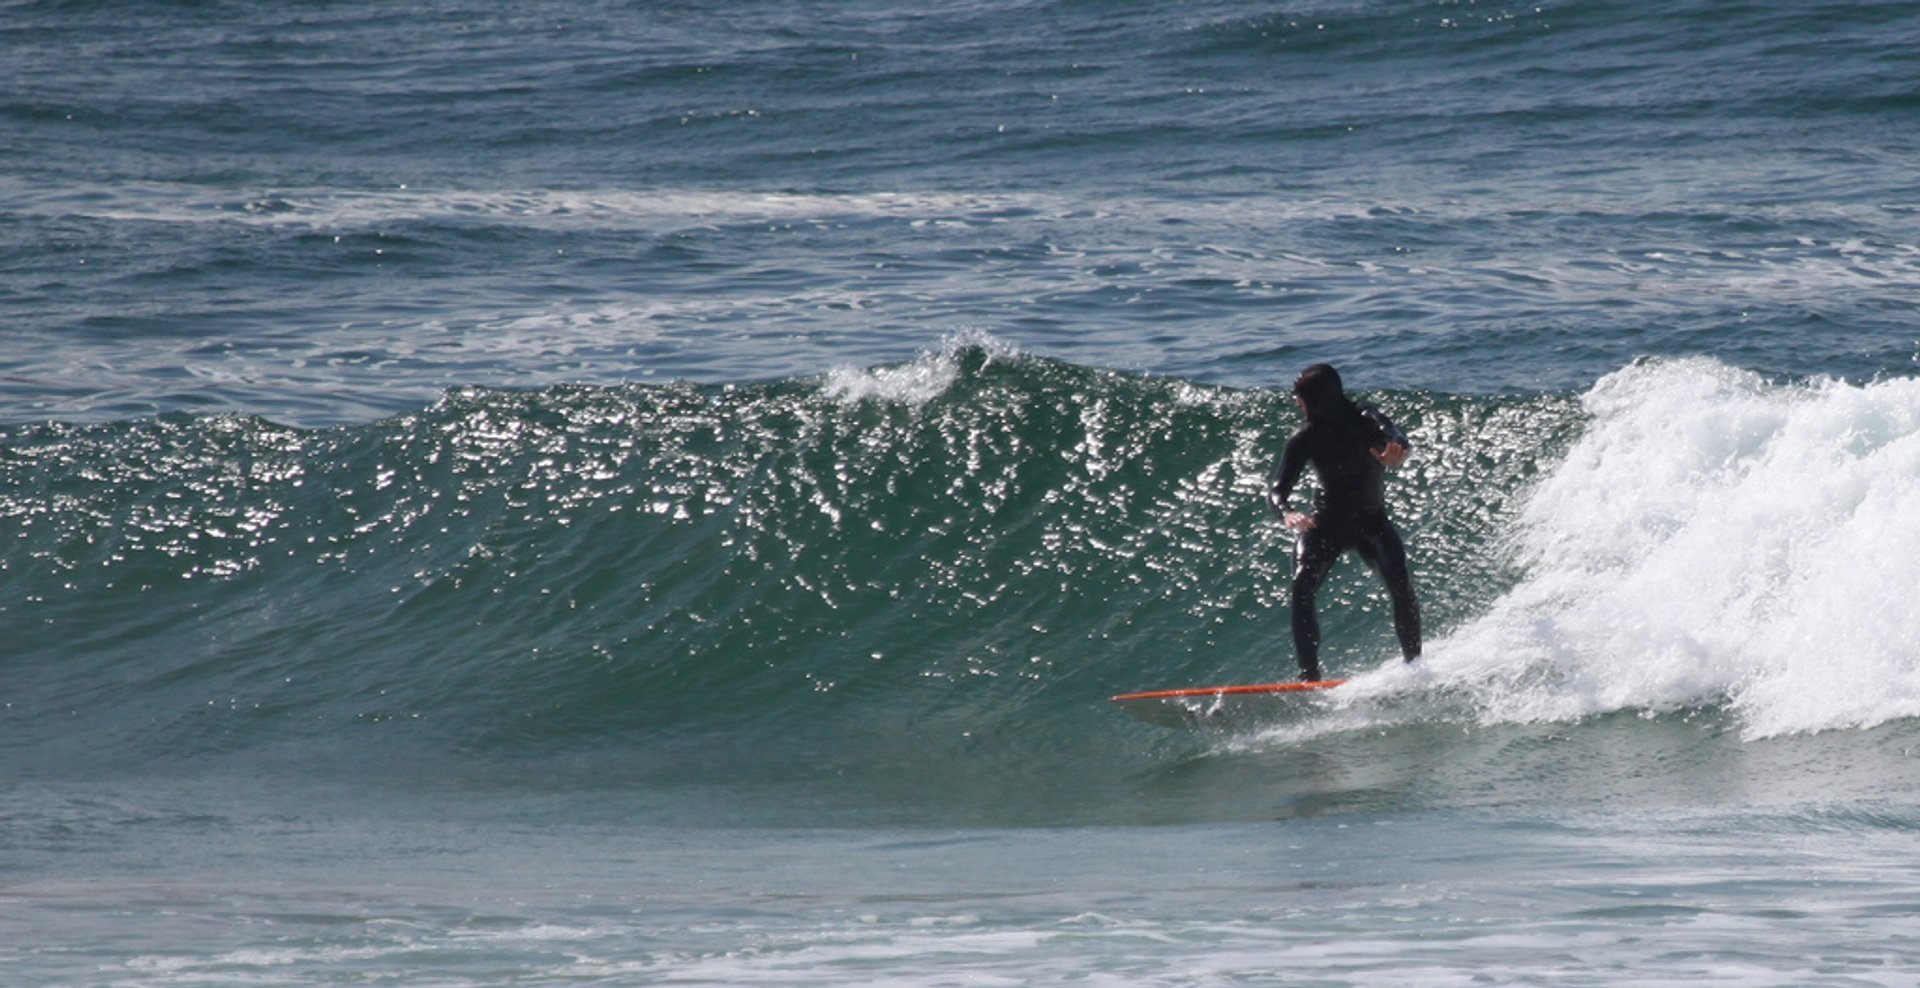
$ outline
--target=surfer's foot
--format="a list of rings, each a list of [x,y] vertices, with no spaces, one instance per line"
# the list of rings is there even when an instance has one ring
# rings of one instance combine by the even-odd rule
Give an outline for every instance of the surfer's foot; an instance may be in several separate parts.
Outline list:
[[[1300,680],[1304,682],[1315,682],[1320,681],[1324,678],[1319,667],[1312,667],[1310,668],[1302,668],[1300,676]]]

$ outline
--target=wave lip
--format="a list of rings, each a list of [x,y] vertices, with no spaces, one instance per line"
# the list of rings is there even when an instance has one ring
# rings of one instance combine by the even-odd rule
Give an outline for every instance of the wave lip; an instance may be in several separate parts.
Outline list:
[[[900,364],[865,367],[842,365],[828,372],[822,384],[822,393],[840,403],[853,405],[867,400],[920,406],[948,392],[970,370],[977,374],[996,361],[1018,360],[1022,356],[1016,348],[984,333],[973,332],[950,336],[936,349],[923,352],[917,359]]]

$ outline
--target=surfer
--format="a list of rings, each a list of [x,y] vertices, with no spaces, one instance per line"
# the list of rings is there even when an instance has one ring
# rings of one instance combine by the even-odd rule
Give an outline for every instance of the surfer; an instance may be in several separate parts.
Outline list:
[[[1374,407],[1357,405],[1345,395],[1339,375],[1330,364],[1314,364],[1299,376],[1291,389],[1307,420],[1287,441],[1268,493],[1269,505],[1296,535],[1296,567],[1292,582],[1291,625],[1302,680],[1323,679],[1318,659],[1320,635],[1316,611],[1316,594],[1332,566],[1344,551],[1354,550],[1384,580],[1392,599],[1395,629],[1405,660],[1412,663],[1421,652],[1420,615],[1401,537],[1385,512],[1384,470],[1401,466],[1412,446],[1403,432]],[[1306,465],[1312,466],[1319,485],[1311,513],[1294,510],[1289,500]]]

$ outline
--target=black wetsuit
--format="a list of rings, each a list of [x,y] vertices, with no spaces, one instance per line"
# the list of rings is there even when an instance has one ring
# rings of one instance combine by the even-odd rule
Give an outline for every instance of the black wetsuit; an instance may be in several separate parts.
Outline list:
[[[1319,483],[1312,514],[1314,527],[1296,534],[1296,570],[1292,582],[1292,631],[1302,679],[1317,680],[1322,676],[1318,660],[1320,637],[1315,605],[1318,588],[1341,553],[1353,549],[1385,582],[1393,601],[1395,631],[1407,662],[1419,657],[1421,645],[1420,616],[1401,537],[1385,513],[1384,467],[1370,452],[1394,442],[1410,447],[1410,443],[1385,415],[1370,407],[1348,406],[1337,413],[1304,424],[1288,440],[1269,491],[1269,505],[1284,517],[1290,496],[1305,467],[1311,463]]]

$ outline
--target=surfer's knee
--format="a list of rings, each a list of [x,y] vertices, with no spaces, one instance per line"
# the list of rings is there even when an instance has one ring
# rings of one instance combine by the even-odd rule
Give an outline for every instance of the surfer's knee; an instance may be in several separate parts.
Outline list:
[[[1291,600],[1295,607],[1306,606],[1311,607],[1316,599],[1318,590],[1323,580],[1322,574],[1315,572],[1302,571],[1295,574],[1290,588]]]

